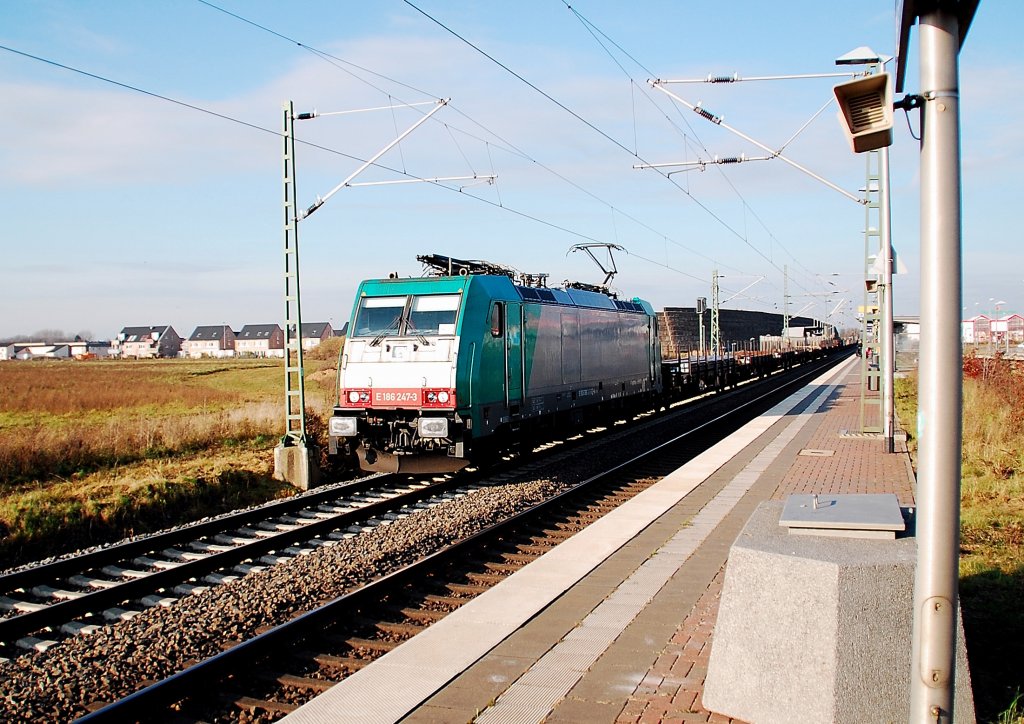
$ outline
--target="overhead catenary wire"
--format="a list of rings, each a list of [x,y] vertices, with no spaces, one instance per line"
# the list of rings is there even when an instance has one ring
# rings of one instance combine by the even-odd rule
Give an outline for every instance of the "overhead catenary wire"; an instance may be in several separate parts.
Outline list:
[[[540,162],[486,127],[479,123],[453,105],[451,109],[458,113],[490,135],[500,140],[509,147],[514,149],[517,154],[535,164],[586,194],[595,200],[608,206],[613,212],[617,212],[642,227],[664,239],[666,243],[670,243],[730,271],[740,271],[733,266],[714,259],[700,251],[684,244],[655,229],[637,218],[594,194],[575,182]],[[348,66],[399,85],[419,93],[427,93],[413,86],[315,48],[232,12],[226,10],[206,0],[198,0],[203,4],[294,44],[318,56],[353,77],[383,93],[389,95],[381,88],[369,82],[341,65]],[[539,92],[553,102],[562,107],[624,150],[630,152],[626,146],[620,143],[540,89],[499,62],[491,56],[467,41],[459,35],[424,12],[406,0],[408,4],[429,19],[438,24],[463,42],[468,44],[483,55]],[[781,272],[773,260],[751,244],[744,234],[741,234],[705,204],[692,195],[690,191],[678,185],[670,176],[666,175],[667,179],[695,203],[714,220],[747,245],[771,265]],[[507,208],[501,200],[499,185],[495,185],[495,192],[500,200],[496,204],[476,196],[470,197],[501,208]],[[764,225],[759,216],[751,209],[752,213],[776,244],[788,252],[785,248]],[[537,218],[526,214],[524,218],[529,218],[535,221],[541,221]],[[564,227],[552,224],[547,225],[565,231]],[[684,273],[679,270],[665,265],[660,265],[680,273]],[[685,275],[697,279],[704,280],[686,272]],[[743,199],[744,209],[748,208],[749,204]],[[609,39],[611,43],[621,50],[618,44]],[[581,238],[592,239],[588,236],[581,235]],[[603,32],[597,30],[602,36],[607,37]],[[727,181],[739,195],[732,183]],[[646,259],[636,254],[632,254],[639,258]],[[473,134],[465,134],[471,137]],[[517,211],[518,215],[524,215]],[[510,151],[506,148],[501,150]],[[571,7],[569,9],[576,13]]]
[[[52,64],[82,73],[91,77],[118,85],[126,89],[142,93],[163,100],[174,103],[187,108],[214,116],[229,121],[253,128],[268,133],[280,136],[278,131],[262,127],[257,124],[253,124],[238,118],[236,118],[201,107],[140,88],[119,82],[93,74],[56,63]],[[667,242],[688,250],[692,252],[695,251],[673,239],[659,232],[652,227],[643,223],[639,219],[613,204],[611,204],[572,181],[563,175],[558,175],[562,179],[573,183],[574,187],[586,193],[596,200],[606,204],[613,211],[613,217],[620,214],[625,218],[629,218],[636,223],[640,224],[654,233],[658,233],[660,238],[664,238]],[[470,194],[474,198],[485,203],[510,211],[530,220],[544,224],[550,228],[584,239],[598,241],[591,236],[586,234],[582,234],[577,231],[557,224],[553,224],[534,215],[514,209],[509,209],[502,202],[499,195],[498,203],[494,203],[486,199],[481,199]],[[330,153],[335,154],[362,163],[365,161],[355,155],[349,154],[333,148],[300,140],[298,142],[313,148],[317,148]],[[410,179],[417,178],[414,174],[410,174],[376,162],[373,166],[395,173],[409,177]],[[742,232],[738,232],[722,219],[715,214],[709,209],[705,209],[710,213],[713,218],[718,219],[722,225],[740,238],[744,236]],[[492,148],[497,148],[507,152],[511,152],[509,148],[504,148],[499,144],[490,144],[488,141],[488,154],[493,166],[493,159],[491,155]],[[294,43],[305,49],[318,55],[323,56],[322,52],[298,42]],[[542,167],[550,171],[546,166],[527,154],[525,157]],[[438,177],[435,179],[420,179],[428,181],[443,181],[446,177]],[[406,84],[402,84],[394,79],[387,79],[409,88],[414,88]],[[444,188],[461,191],[463,188],[455,189],[439,184]],[[33,57],[39,60],[45,60],[34,56],[27,54],[22,54],[28,57]],[[280,34],[266,28],[262,28],[276,35]],[[379,77],[386,77],[368,70],[366,72],[373,73]],[[691,274],[686,274],[696,279],[701,278]],[[214,7],[211,3],[204,2],[204,4]],[[701,254],[705,258],[714,261],[714,260]],[[642,255],[632,254],[638,258]],[[458,129],[454,129],[460,133],[463,132]],[[623,145],[624,150],[630,150]],[[280,37],[287,39],[285,35]],[[699,200],[693,199],[699,204]],[[347,113],[343,111],[338,113]]]
[[[720,263],[698,250],[681,243],[647,224],[636,217],[602,198],[541,162],[500,135],[477,121],[458,108],[457,104],[450,104],[450,108],[487,134],[505,144],[505,148],[492,144],[488,148],[492,146],[513,154],[530,162],[628,219],[661,238],[667,239],[670,243],[691,253],[730,269],[735,268]],[[202,4],[302,48],[320,57],[332,65],[390,98],[390,94],[382,88],[369,82],[341,65],[349,66],[422,94],[432,95],[420,89],[318,49],[235,13],[226,10],[206,0],[197,0]],[[484,139],[480,138],[461,129],[455,129],[467,136],[486,143]],[[495,184],[495,192],[499,199],[498,207],[503,207],[500,200],[500,186]],[[493,160],[491,156],[492,170],[493,175]],[[719,223],[725,223],[719,219]]]
[[[648,77],[654,77],[655,73],[566,1],[562,0],[567,9],[574,14],[617,66],[629,75],[621,64],[601,41],[596,38],[598,34],[645,72]],[[833,77],[847,77],[863,75],[863,70],[853,72],[802,74],[783,76],[760,76],[741,78],[738,73],[728,76],[710,74],[701,79],[695,79],[691,82],[709,83],[797,79]],[[726,174],[721,174],[726,182],[742,201],[744,212],[749,211],[774,244],[779,246],[807,275],[814,275],[772,232],[735,186]],[[782,147],[786,147],[830,105],[831,99],[800,128]],[[673,108],[701,145],[706,153],[710,153],[686,118],[680,112],[679,105],[671,104]],[[678,128],[666,114],[662,114],[673,129],[681,133]],[[783,271],[770,259],[773,267],[780,272]],[[796,285],[802,289],[807,289],[794,279]],[[658,107],[648,95],[644,93],[653,105]],[[682,133],[684,143],[688,143],[686,135]],[[689,190],[685,188],[684,193],[690,194]],[[746,239],[746,233],[741,238]],[[631,75],[630,80],[635,83]]]
[[[408,0],[402,0],[408,5],[428,19],[524,83],[561,108],[622,150],[634,157],[643,159],[637,155],[622,143],[522,76],[472,42],[468,40],[448,26],[424,11]],[[665,177],[676,186],[724,228],[748,245],[754,251],[772,265],[777,266],[763,252],[752,245],[740,233],[706,205],[695,198],[686,190],[679,186],[670,177]]]
[[[629,77],[631,84],[636,84],[635,80],[618,60],[598,37],[598,34],[651,77],[655,75],[651,70],[572,6],[565,0],[561,0],[567,9],[580,21],[602,49],[623,72]],[[749,210],[768,235],[769,239],[779,246],[801,268],[808,274],[813,274],[775,236],[749,204],[726,174],[721,174],[725,181],[742,202],[744,211]],[[732,82],[740,79],[739,74],[725,77],[708,75],[702,82]],[[739,236],[745,243],[760,254],[778,271],[782,274],[782,269],[778,267],[770,256],[767,257],[752,245],[745,233]],[[835,76],[848,77],[850,73],[828,74],[803,74],[803,76],[788,76],[789,78],[810,77],[831,77]],[[825,109],[822,108],[792,137],[785,143],[784,148],[811,123]],[[699,142],[698,135],[684,115],[679,116]],[[666,120],[673,129],[680,131],[668,116],[662,113]],[[755,80],[765,80],[779,78],[783,76],[760,76]],[[657,165],[641,164],[633,167],[657,168]],[[657,108],[658,106],[648,94],[642,94]],[[689,190],[680,188],[683,192],[694,199]],[[679,106],[673,103],[672,108],[679,114]],[[705,152],[710,154],[705,145],[701,142]],[[673,174],[663,174],[669,179]],[[682,133],[685,144],[686,135]]]
[[[179,100],[45,58],[2,45],[0,49],[33,60],[125,89],[211,116],[281,138],[281,132]],[[412,175],[378,162],[373,164],[377,168],[408,177],[411,182],[426,182],[448,191],[459,193],[478,202],[483,203],[549,228],[586,241],[604,243],[600,239],[538,217],[506,205],[502,205],[484,198],[463,192],[462,188],[452,188],[441,183],[445,178],[428,179]],[[365,163],[366,159],[317,143],[296,139],[297,144],[343,157],[359,163]]]
[[[662,81],[652,78],[648,83],[653,87],[668,95],[710,121],[720,126],[769,153],[841,194],[859,204],[864,204],[865,200],[849,192],[796,162],[746,134],[724,123],[722,118],[701,107],[699,103],[695,105],[666,89],[662,85]]]

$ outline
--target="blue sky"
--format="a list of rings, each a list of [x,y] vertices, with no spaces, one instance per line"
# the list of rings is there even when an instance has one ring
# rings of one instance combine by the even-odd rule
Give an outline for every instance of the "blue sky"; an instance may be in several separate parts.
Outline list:
[[[529,0],[514,3],[425,0],[364,2],[160,1],[21,0],[5,4],[0,45],[124,84],[116,85],[1,49],[0,196],[4,219],[0,338],[52,328],[109,339],[124,326],[171,324],[183,336],[199,325],[281,322],[284,315],[281,147],[282,101],[293,100],[297,111],[329,112],[452,99],[356,182],[496,174],[495,183],[450,182],[345,187],[300,226],[303,319],[343,324],[360,278],[421,273],[416,254],[435,253],[495,261],[560,280],[600,281],[600,272],[571,245],[595,241],[621,244],[615,287],[661,306],[692,306],[718,270],[725,307],[780,311],[787,277],[791,312],[846,320],[862,299],[864,207],[777,159],[662,174],[633,165],[765,153],[648,86],[647,78],[753,77],[837,72],[833,59],[860,45],[895,54],[894,2],[636,2]],[[1010,0],[987,0],[981,4],[961,55],[964,293],[966,313],[1024,309],[1024,254],[1013,208],[1021,197],[1020,163],[1024,150],[1018,43],[1024,6]],[[687,103],[700,102],[734,128],[856,195],[865,182],[865,159],[850,152],[830,104],[835,78],[670,86]],[[297,185],[300,207],[325,194],[427,111],[419,106],[298,122]],[[908,272],[895,279],[896,314],[918,313],[919,151],[903,114],[898,112],[892,156],[893,241]],[[912,35],[907,91],[917,89],[917,30]],[[212,112],[206,113],[123,87],[127,85]]]

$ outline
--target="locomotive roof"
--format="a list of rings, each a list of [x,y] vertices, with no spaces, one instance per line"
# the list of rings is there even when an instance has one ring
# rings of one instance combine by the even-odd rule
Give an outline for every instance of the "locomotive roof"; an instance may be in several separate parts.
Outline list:
[[[360,295],[375,296],[398,294],[448,293],[461,293],[469,289],[471,283],[492,297],[509,301],[536,302],[569,306],[626,311],[653,315],[653,308],[645,301],[638,298],[628,301],[613,298],[606,294],[575,288],[553,288],[516,285],[508,276],[492,274],[470,274],[462,276],[436,276],[416,278],[396,278],[369,280],[363,282],[360,287]]]

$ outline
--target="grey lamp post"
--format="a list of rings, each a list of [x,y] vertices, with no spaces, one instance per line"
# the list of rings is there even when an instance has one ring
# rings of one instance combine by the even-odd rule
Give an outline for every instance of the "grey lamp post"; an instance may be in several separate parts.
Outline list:
[[[921,172],[921,330],[919,388],[919,437],[916,535],[918,554],[915,578],[909,721],[918,724],[942,724],[953,720],[958,580],[962,433],[962,357],[959,316],[962,306],[961,259],[961,195],[958,55],[978,5],[978,0],[947,3],[936,0],[903,0],[897,4],[899,42],[896,85],[897,93],[903,90],[911,27],[918,19],[920,84],[917,98],[922,107]]]

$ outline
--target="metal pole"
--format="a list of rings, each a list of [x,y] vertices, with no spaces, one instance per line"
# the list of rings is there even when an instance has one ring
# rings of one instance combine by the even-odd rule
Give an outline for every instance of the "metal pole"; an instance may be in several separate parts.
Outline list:
[[[883,147],[880,151],[880,240],[881,244],[880,255],[882,262],[881,359],[883,439],[885,453],[894,453],[894,382],[895,360],[892,279],[893,275],[892,263],[893,259],[891,236],[889,147]]]
[[[960,480],[962,392],[962,359],[959,341],[959,316],[961,309],[961,222],[958,65],[959,31],[957,16],[942,2],[919,17],[921,94],[924,98],[921,155],[921,329],[919,395],[919,460],[917,529],[918,555],[915,583],[910,722],[921,723],[951,722],[954,687],[960,508]]]
[[[790,317],[789,316],[789,304],[788,281],[788,265],[784,265],[784,302],[783,319],[782,344],[788,347]]]
[[[718,281],[719,277],[717,270],[713,270],[712,289],[711,339],[710,346],[713,354],[717,357],[721,357],[722,351],[719,309],[720,303],[719,299],[720,293]]]
[[[281,444],[303,446],[307,443],[305,417],[304,377],[301,320],[301,296],[299,280],[299,259],[297,197],[295,174],[294,107],[290,100],[283,105],[283,125],[284,241],[285,315],[284,344],[285,372],[285,414],[286,430]]]

